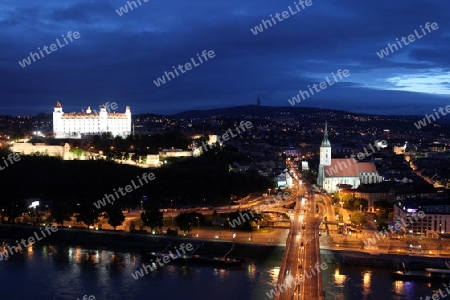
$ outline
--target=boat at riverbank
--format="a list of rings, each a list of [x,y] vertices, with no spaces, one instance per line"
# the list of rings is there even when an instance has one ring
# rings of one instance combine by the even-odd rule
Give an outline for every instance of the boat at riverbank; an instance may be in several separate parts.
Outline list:
[[[406,281],[417,281],[434,282],[438,281],[439,282],[445,280],[450,280],[450,270],[443,269],[429,268],[425,268],[425,271],[396,271],[392,273],[392,277],[397,280]]]
[[[198,255],[178,255],[170,253],[154,252],[141,252],[142,257],[145,258],[154,260],[158,258],[162,260],[169,258],[171,262],[193,263],[224,267],[227,266],[240,266],[244,261],[243,259],[233,258],[222,256],[224,257],[210,257]]]
[[[450,269],[445,269],[429,268],[425,268],[426,271],[431,273],[438,274],[450,274]]]
[[[225,257],[226,256],[220,257],[208,257],[197,255],[192,255],[189,260],[191,262],[203,264],[215,265],[216,266],[239,266],[244,262],[242,259]]]

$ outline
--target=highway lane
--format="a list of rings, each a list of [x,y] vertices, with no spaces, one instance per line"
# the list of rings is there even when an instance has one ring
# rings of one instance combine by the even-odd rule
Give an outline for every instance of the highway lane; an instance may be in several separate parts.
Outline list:
[[[297,201],[293,216],[291,220],[291,226],[279,275],[277,287],[280,294],[275,298],[280,300],[309,299],[319,300],[323,299],[323,294],[322,277],[320,271],[320,252],[318,230],[320,223],[320,219],[316,213],[316,205],[313,191],[307,184],[299,184]],[[293,284],[288,284],[290,280]],[[279,287],[284,287],[281,291]]]
[[[287,242],[278,280],[278,286],[286,286],[287,282],[287,288],[283,290],[280,294],[277,299],[291,299],[292,295],[293,295],[296,288],[296,284],[289,284],[289,280],[295,280],[299,272],[298,268],[299,260],[299,252],[301,240],[300,232],[301,235],[301,222],[303,218],[300,212],[300,201],[301,197],[297,197],[297,201],[293,216],[291,220],[291,226],[288,237]]]
[[[304,281],[302,282],[300,292],[300,299],[323,299],[323,289],[321,269],[320,250],[318,231],[321,220],[316,213],[316,204],[314,194],[308,186],[307,190],[307,194],[305,206],[306,210],[305,217],[305,222],[304,239],[306,240],[304,253],[303,276]]]

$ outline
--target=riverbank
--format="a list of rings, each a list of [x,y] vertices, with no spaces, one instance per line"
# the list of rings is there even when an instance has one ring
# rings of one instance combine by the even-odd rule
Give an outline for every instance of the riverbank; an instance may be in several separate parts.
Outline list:
[[[196,238],[172,237],[149,234],[135,234],[122,232],[104,231],[83,230],[59,227],[58,231],[38,242],[41,244],[56,244],[72,246],[80,246],[85,248],[98,249],[108,249],[120,251],[152,251],[156,252],[163,251],[168,247],[173,247],[189,243],[199,247],[196,253],[201,255],[222,256],[226,254],[230,257],[241,258],[247,260],[281,260],[282,255],[284,250],[284,246],[252,243],[252,242],[245,243],[233,241],[215,240],[203,240]],[[42,227],[15,225],[0,225],[0,239],[5,240],[13,246],[15,240],[27,239]]]
[[[256,261],[281,261],[285,246],[278,244],[260,244],[252,242],[240,242],[229,240],[207,239],[180,237],[170,237],[161,235],[145,234],[135,234],[123,232],[84,230],[59,227],[58,231],[38,242],[40,244],[55,244],[71,246],[77,246],[89,249],[105,249],[121,251],[133,251],[158,252],[163,251],[169,247],[177,247],[182,244],[190,243],[198,247],[197,254],[208,256],[222,256],[226,254],[230,257]],[[327,249],[321,248],[321,262],[378,268],[383,268],[395,270],[404,263],[410,270],[422,270],[427,267],[440,268],[447,268],[445,264],[450,258],[445,257],[419,256],[400,254],[394,254],[372,253],[359,250]],[[27,239],[40,231],[42,227],[21,225],[0,225],[0,239],[5,240],[13,246],[15,240]]]
[[[343,250],[321,249],[321,262],[342,264],[359,267],[381,268],[393,270],[403,269],[403,263],[407,268],[409,270],[423,270],[426,268],[440,268],[447,269],[446,261],[450,261],[450,258],[446,257],[420,256],[396,254],[372,253],[354,250]]]

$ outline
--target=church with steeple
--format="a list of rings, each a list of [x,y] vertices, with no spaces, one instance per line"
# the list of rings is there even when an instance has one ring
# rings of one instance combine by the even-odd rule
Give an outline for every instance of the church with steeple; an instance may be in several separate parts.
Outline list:
[[[328,136],[327,122],[325,122],[324,136],[320,146],[320,159],[317,182],[317,185],[323,188],[329,193],[333,193],[338,191],[340,187],[347,186],[356,189],[361,184],[373,184],[381,182],[382,178],[378,173],[375,164],[369,161],[359,161],[355,158],[337,158],[333,159],[331,153],[332,148]]]

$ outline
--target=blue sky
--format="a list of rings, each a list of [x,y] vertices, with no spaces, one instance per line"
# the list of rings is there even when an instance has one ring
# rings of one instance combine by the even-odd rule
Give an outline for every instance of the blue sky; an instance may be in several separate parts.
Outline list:
[[[79,111],[86,106],[96,107],[105,102],[117,102],[121,111],[128,104],[133,113],[174,113],[191,109],[203,109],[254,104],[259,93],[264,106],[290,106],[287,100],[314,83],[319,83],[339,69],[348,69],[351,75],[296,105],[381,114],[425,114],[436,108],[450,104],[450,18],[450,1],[410,0],[312,0],[312,5],[256,35],[249,30],[273,15],[295,7],[294,1],[279,0],[237,1],[198,0],[193,2],[177,0],[169,1],[140,0],[142,5],[120,16],[115,11],[128,3],[120,0],[84,1],[57,1],[3,0],[0,5],[0,114],[18,115],[51,112],[56,101],[60,101],[65,111]],[[152,82],[175,66],[189,62],[204,50],[213,50],[216,57],[158,87]],[[439,28],[382,59],[375,53],[402,38],[412,34],[427,22],[436,22]],[[49,46],[69,31],[78,31],[81,37],[23,68],[18,63],[45,45]]]

